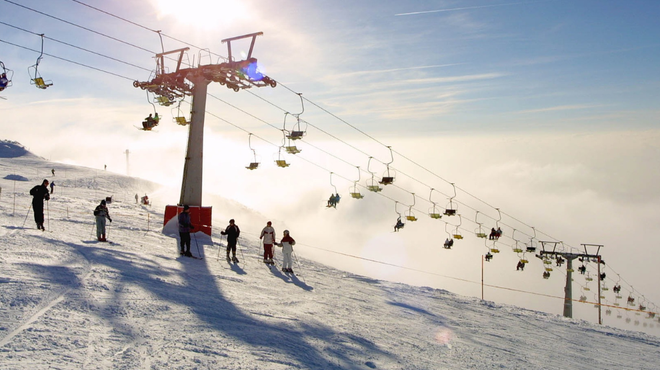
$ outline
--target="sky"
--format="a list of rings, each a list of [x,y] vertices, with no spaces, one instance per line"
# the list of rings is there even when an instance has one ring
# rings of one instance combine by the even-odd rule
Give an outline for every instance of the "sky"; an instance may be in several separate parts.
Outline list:
[[[186,6],[166,1],[4,1],[0,1],[0,61],[13,71],[12,86],[0,93],[2,139],[16,140],[46,159],[131,175],[177,187],[181,184],[188,129],[172,122],[173,116],[189,114],[190,99],[177,106],[161,107],[131,82],[148,80],[155,69],[154,53],[185,47],[178,39],[208,51],[192,47],[185,60],[190,64],[222,62],[227,53],[223,38],[262,31],[253,49],[263,72],[277,81],[279,86],[235,92],[217,84],[210,84],[206,118],[204,191],[241,202],[282,226],[297,231],[309,246],[307,254],[335,266],[391,280],[443,288],[462,294],[480,296],[481,257],[493,245],[469,234],[501,224],[504,236],[497,246],[503,251],[486,267],[485,278],[490,284],[561,297],[564,277],[558,270],[548,282],[541,278],[543,266],[536,258],[523,275],[513,269],[520,257],[511,251],[513,244],[542,240],[561,241],[564,251],[582,250],[581,244],[601,244],[610,286],[620,281],[630,293],[658,304],[660,296],[653,283],[659,278],[656,266],[660,253],[655,235],[660,221],[659,167],[660,28],[657,24],[660,4],[646,1],[382,1],[252,2],[186,1]],[[489,288],[485,293],[488,298],[560,314],[561,302]],[[299,114],[306,132],[298,155],[281,154],[283,124],[291,130],[293,114]],[[41,47],[41,33],[46,36],[38,73],[54,85],[42,91],[31,85],[27,68],[35,64]],[[368,180],[382,177],[389,162],[396,182],[377,195],[364,188]],[[447,207],[455,188],[459,218],[429,219],[429,209]],[[376,269],[357,260],[341,258],[339,252],[407,267]],[[164,118],[154,132],[138,131],[142,119],[155,110]],[[465,236],[450,252],[441,248],[442,241],[458,227]],[[419,220],[393,234],[396,217],[412,211]],[[337,210],[324,207],[330,192],[343,195]],[[354,200],[348,195],[356,180],[364,199]],[[253,172],[244,169],[254,158],[252,148],[261,167]],[[235,45],[233,55],[245,55],[248,45]],[[284,170],[273,163],[281,157],[292,165]],[[587,283],[580,277],[574,279],[576,292]],[[65,44],[72,45],[117,59],[109,59]],[[261,229],[244,221],[243,229]]]

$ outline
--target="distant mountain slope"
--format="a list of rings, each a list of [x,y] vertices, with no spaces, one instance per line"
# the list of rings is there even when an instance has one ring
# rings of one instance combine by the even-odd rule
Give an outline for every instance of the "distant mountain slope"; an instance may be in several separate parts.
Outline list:
[[[29,151],[19,143],[14,141],[4,140],[0,140],[0,158],[5,158],[28,157],[33,157],[40,158]]]

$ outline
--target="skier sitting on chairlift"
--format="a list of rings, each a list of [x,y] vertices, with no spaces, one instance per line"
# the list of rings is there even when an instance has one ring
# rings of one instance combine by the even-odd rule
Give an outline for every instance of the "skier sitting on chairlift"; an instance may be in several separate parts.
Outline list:
[[[328,201],[327,207],[332,207],[336,208],[337,203],[339,203],[340,199],[340,198],[339,194],[331,194],[331,195]]]
[[[444,243],[444,248],[450,249],[453,245],[453,239],[447,238]]]
[[[8,77],[7,79],[6,73],[2,73],[0,76],[0,91],[2,91],[8,86],[9,82]]]
[[[156,112],[155,117],[151,114],[147,117],[145,119],[142,123],[144,129],[146,130],[150,130],[157,125],[158,125],[160,118]]]
[[[396,232],[400,230],[399,229],[403,228],[405,225],[401,220],[401,219],[400,215],[397,219],[396,224],[394,227],[394,231]]]
[[[517,264],[517,268],[516,266],[517,271],[519,270],[524,271],[525,265],[525,263],[521,261],[520,260]]]

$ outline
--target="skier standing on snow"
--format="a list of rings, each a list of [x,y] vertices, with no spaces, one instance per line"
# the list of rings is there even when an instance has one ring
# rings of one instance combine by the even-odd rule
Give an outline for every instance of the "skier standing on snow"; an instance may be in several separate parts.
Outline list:
[[[50,183],[50,194],[53,194],[54,190],[55,183],[54,182],[54,181]]]
[[[180,254],[189,257],[193,256],[190,251],[190,242],[191,244],[190,231],[195,227],[191,224],[191,220],[188,205],[184,205],[183,210],[178,216],[179,229],[180,241]]]
[[[37,228],[45,232],[44,224],[43,203],[44,200],[48,201],[50,199],[48,187],[49,183],[47,179],[44,179],[41,185],[37,185],[30,190],[30,195],[33,195],[32,205],[34,213],[34,219],[37,225]]]
[[[294,239],[289,235],[288,229],[283,231],[284,236],[281,240],[278,246],[282,247],[283,260],[283,264],[282,271],[285,272],[293,273],[292,266],[292,259],[293,247],[296,243]]]
[[[94,215],[96,219],[97,240],[102,242],[106,242],[106,228],[105,230],[106,224],[106,217],[112,223],[112,219],[110,218],[108,209],[106,205],[106,200],[101,200],[100,204],[96,207],[94,211]]]
[[[231,219],[225,231],[221,231],[221,235],[227,235],[227,248],[226,253],[228,262],[230,259],[230,251],[232,252],[232,256],[231,261],[237,264],[239,261],[236,256],[236,248],[237,240],[240,234],[240,230],[238,226],[234,224],[234,219]]]
[[[270,265],[274,264],[273,259],[274,258],[273,253],[273,244],[276,244],[275,239],[275,231],[272,225],[271,221],[267,221],[267,226],[261,231],[260,239],[263,239],[264,251],[264,263],[270,264]]]

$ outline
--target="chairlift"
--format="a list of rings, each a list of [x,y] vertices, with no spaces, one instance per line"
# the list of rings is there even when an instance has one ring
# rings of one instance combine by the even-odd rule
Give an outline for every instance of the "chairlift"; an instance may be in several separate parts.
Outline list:
[[[159,116],[156,110],[156,108],[154,104],[150,101],[149,96],[147,91],[147,100],[152,106],[154,111],[153,115],[151,112],[141,123],[141,127],[136,127],[140,130],[145,131],[152,131],[153,128],[159,124],[160,117]]]
[[[436,203],[432,201],[432,194],[434,189],[432,188],[431,188],[429,196],[429,202],[433,204],[432,208],[429,208],[429,216],[434,219],[439,219],[443,216],[436,210]]]
[[[405,222],[404,224],[401,219],[401,214],[402,213],[398,212],[397,207],[398,201],[395,201],[395,211],[398,215],[398,217],[396,223],[394,227],[394,231],[397,232],[405,226]]]
[[[448,223],[445,222],[445,232],[446,232],[448,236],[444,243],[443,247],[446,249],[451,249],[451,248],[453,245],[454,241],[452,236],[448,230],[447,229]]]
[[[277,166],[281,168],[285,168],[289,166],[290,164],[286,162],[286,160],[282,158],[282,154],[281,152],[282,148],[281,146],[278,150],[278,155],[276,160],[275,158],[275,162]]]
[[[251,133],[249,133],[249,139],[248,137],[249,147],[250,149],[253,153],[253,160],[247,167],[246,165],[246,169],[253,170],[258,168],[259,164],[259,163],[257,159],[256,152],[251,146],[251,138],[253,134]]]
[[[28,72],[31,78],[30,83],[40,89],[44,89],[44,90],[53,85],[52,81],[48,80],[44,80],[41,76],[38,70],[39,63],[40,63],[43,57],[44,39],[44,34],[40,34],[41,40],[41,51],[39,56],[36,61],[36,63],[28,68]]]
[[[183,99],[179,101],[179,102],[176,109],[176,115],[173,114],[175,123],[179,125],[184,126],[188,125],[191,123],[189,119],[187,119],[185,115],[182,114],[181,109],[181,104],[184,100]]]
[[[455,215],[457,210],[456,209],[453,205],[453,200],[456,196],[456,189],[454,183],[451,183],[451,184],[453,188],[454,194],[453,196],[449,198],[449,202],[448,205],[445,210],[444,215],[448,216],[452,216]]]
[[[360,180],[361,176],[360,167],[356,165],[358,172],[358,180],[355,181],[353,185],[349,190],[349,193],[353,199],[361,199],[365,197],[358,191],[357,185]]]
[[[393,163],[393,153],[390,145],[386,147],[390,150],[391,157],[391,161],[385,165],[387,169],[384,175],[379,183],[383,185],[389,185],[393,183],[395,179],[394,172],[393,170],[390,170],[390,164]]]
[[[545,279],[549,279],[551,275],[552,274],[548,271],[544,271],[543,274],[543,278]]]
[[[0,73],[0,91],[2,91],[6,89],[7,88],[12,86],[13,70],[8,69],[2,61],[0,61],[0,67],[2,70]]]
[[[286,117],[290,114],[296,118],[296,123],[293,125],[292,130],[288,131],[287,138],[291,140],[295,140],[302,139],[306,132],[306,126],[304,130],[301,127],[301,121],[300,116],[304,111],[304,102],[302,97],[302,93],[295,93],[300,97],[302,109],[300,113],[293,114],[288,112],[285,113],[284,126],[284,130],[286,130]]]
[[[291,145],[290,139],[287,139],[287,135],[287,131],[283,129],[282,131],[283,133],[283,146],[287,153],[292,154],[297,154],[301,152],[302,151],[295,146],[296,145]],[[286,145],[287,140],[289,145]]]
[[[456,239],[463,239],[463,237],[460,233],[459,228],[460,227],[462,223],[462,219],[460,214],[458,214],[459,218],[459,223],[460,224],[456,225],[455,233],[454,231],[453,237]]]
[[[338,193],[336,186],[332,183],[332,178],[333,172],[330,172],[330,183],[333,188],[334,188],[334,192],[328,199],[326,207],[328,208],[332,207],[336,209],[336,207],[339,202],[341,198],[339,194]]]
[[[589,282],[592,281],[593,281],[593,279],[590,275],[590,272],[588,271],[587,270],[585,280]]]
[[[383,188],[378,185],[378,181],[375,178],[375,172],[371,172],[370,169],[370,163],[373,158],[374,157],[369,157],[368,164],[368,170],[372,175],[371,179],[367,181],[367,189],[370,191],[375,192],[379,192],[383,190]]]
[[[534,235],[530,238],[530,242],[529,243],[526,247],[526,251],[529,252],[535,252],[537,248],[534,239],[536,239],[536,232],[534,227],[532,227],[532,228]]]
[[[635,298],[629,295],[629,297],[627,299],[627,304],[630,306],[634,306],[635,302]]]
[[[520,241],[515,238],[515,235],[516,229],[513,229],[512,236],[513,241],[514,239],[515,244],[513,248],[513,252],[516,253],[523,253],[523,249],[521,249],[519,245]]]
[[[475,214],[475,222],[478,226],[478,227],[475,231],[475,235],[479,238],[486,238],[487,236],[485,232],[483,231],[482,227],[482,223],[478,222],[478,217],[479,211],[477,210]]]
[[[490,262],[492,260],[493,256],[490,251],[489,252],[488,251],[484,257],[486,262]]]
[[[410,205],[408,210],[406,213],[406,218],[407,220],[412,222],[417,221],[417,219],[412,210],[413,206],[416,204],[416,200],[415,193],[411,193],[413,197],[413,201],[412,205]]]
[[[493,244],[491,248],[490,249],[491,252],[494,253],[498,253],[501,251],[497,248],[496,243],[496,241],[493,241]]]

